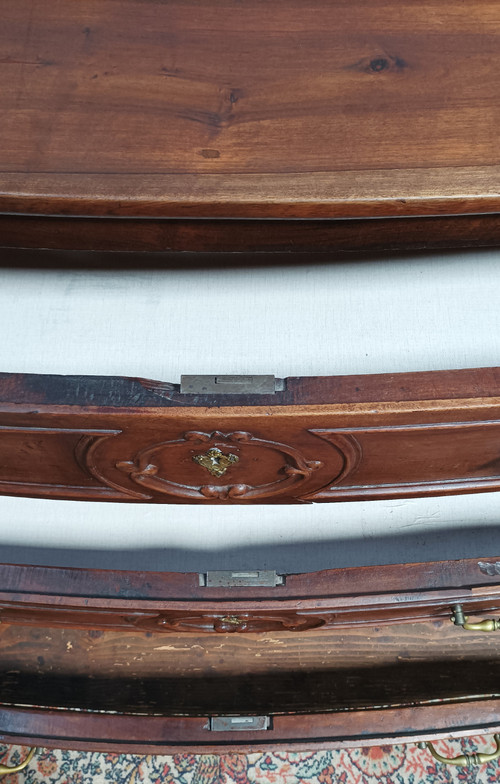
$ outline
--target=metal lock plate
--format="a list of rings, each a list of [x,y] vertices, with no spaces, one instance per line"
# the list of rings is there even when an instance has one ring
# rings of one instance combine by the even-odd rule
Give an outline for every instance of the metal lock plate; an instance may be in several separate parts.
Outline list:
[[[196,394],[200,395],[211,394],[272,394],[284,388],[283,380],[276,380],[274,375],[181,375],[180,393],[184,394]]]
[[[266,716],[219,716],[210,718],[210,730],[222,732],[233,731],[245,731],[268,730],[270,727],[270,717]]]
[[[255,571],[212,571],[199,575],[200,581],[200,585],[206,587],[251,587],[256,586],[273,587],[285,584],[285,578],[274,571],[265,571],[257,570]]]

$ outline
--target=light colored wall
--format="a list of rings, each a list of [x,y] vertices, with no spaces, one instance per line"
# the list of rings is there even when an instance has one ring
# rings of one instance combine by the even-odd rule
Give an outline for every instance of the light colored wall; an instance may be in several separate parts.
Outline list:
[[[368,373],[489,366],[500,364],[500,251],[483,250],[414,256],[281,266],[187,268],[122,270],[43,270],[4,268],[0,270],[0,369],[9,372],[127,375],[177,382],[181,373],[274,373],[278,376]],[[500,493],[450,498],[347,503],[320,506],[214,507],[155,506],[66,502],[0,497],[0,539],[5,560],[165,569],[242,568],[266,567],[294,571],[346,564],[500,554],[497,526]]]

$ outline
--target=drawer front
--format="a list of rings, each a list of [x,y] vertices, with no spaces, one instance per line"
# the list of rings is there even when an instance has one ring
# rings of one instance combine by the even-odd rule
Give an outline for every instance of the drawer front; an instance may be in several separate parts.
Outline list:
[[[129,753],[167,754],[180,752],[203,753],[249,753],[265,749],[289,751],[293,749],[308,750],[335,749],[417,742],[485,733],[498,733],[500,729],[500,704],[497,700],[464,703],[459,705],[429,706],[421,709],[409,708],[294,716],[276,716],[269,722],[265,716],[259,717],[261,729],[213,730],[212,717],[184,718],[110,715],[61,710],[10,708],[0,708],[0,742],[48,747]]]
[[[3,375],[0,379],[0,493],[37,497],[142,503],[243,504],[319,502],[406,497],[500,490],[500,394],[500,382],[496,368],[488,370],[372,377],[285,379],[275,394],[183,394],[175,384],[125,379]],[[467,390],[482,387],[473,398]]]
[[[216,633],[221,635],[272,632],[287,632],[299,635],[322,629],[339,629],[417,621],[437,620],[463,627],[500,613],[500,560],[492,558],[487,561],[433,562],[418,564],[341,569],[298,575],[277,575],[273,572],[242,573],[224,572],[202,574],[122,572],[0,565],[0,623],[11,624],[170,633]],[[478,630],[496,631],[497,623],[494,619]],[[463,629],[456,628],[457,635],[463,634]]]

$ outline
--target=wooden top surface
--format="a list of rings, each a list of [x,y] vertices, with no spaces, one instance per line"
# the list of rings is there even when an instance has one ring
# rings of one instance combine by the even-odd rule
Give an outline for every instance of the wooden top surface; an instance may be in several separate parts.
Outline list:
[[[0,211],[45,214],[193,217],[362,217],[500,212],[500,0],[302,0],[75,0],[0,0],[0,76]]]

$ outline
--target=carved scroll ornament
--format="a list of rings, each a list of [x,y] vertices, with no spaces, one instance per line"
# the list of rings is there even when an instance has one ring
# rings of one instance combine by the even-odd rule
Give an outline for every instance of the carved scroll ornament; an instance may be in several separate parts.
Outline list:
[[[210,433],[189,430],[179,439],[157,443],[140,450],[131,461],[119,461],[115,466],[141,487],[183,498],[228,500],[233,499],[243,500],[267,497],[288,492],[292,488],[306,481],[317,470],[324,466],[321,461],[307,459],[296,449],[285,444],[255,437],[249,432],[239,431],[224,433],[217,431]],[[205,461],[203,457],[220,455],[226,458],[224,470],[214,476],[218,479],[226,474],[232,481],[222,484],[202,482],[210,459]],[[162,472],[159,464],[168,462],[171,466],[173,458],[179,467],[185,466],[185,480],[181,482]],[[207,447],[205,455],[198,455],[200,445]],[[273,452],[273,459],[268,458],[264,451]],[[198,463],[198,468],[194,468],[193,462]],[[201,479],[201,484],[194,482]]]
[[[297,632],[306,631],[324,626],[328,619],[319,615],[303,615],[293,612],[274,613],[264,614],[245,613],[217,615],[208,613],[175,613],[161,614],[154,622],[156,630],[176,632],[191,631],[225,633],[254,633],[276,631],[286,631]],[[147,622],[148,628],[152,628],[151,623]],[[142,627],[141,622],[137,625]]]

